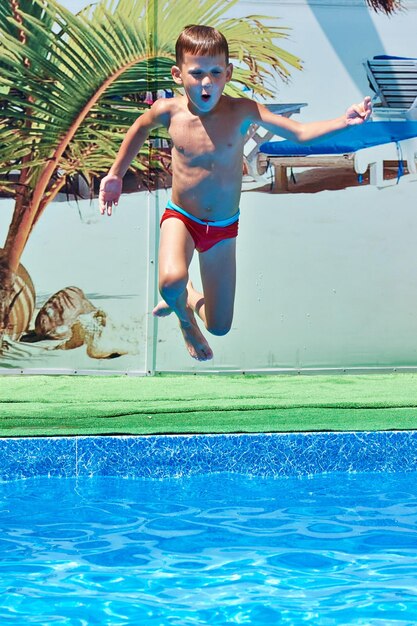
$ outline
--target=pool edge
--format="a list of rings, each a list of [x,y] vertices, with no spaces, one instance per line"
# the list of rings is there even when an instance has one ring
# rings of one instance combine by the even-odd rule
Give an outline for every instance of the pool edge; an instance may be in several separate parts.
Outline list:
[[[42,476],[69,477],[102,475],[136,478],[143,477],[160,479],[208,473],[229,472],[276,477],[310,475],[334,471],[347,472],[376,471],[393,473],[417,470],[417,430],[368,431],[277,433],[161,435],[138,436],[134,435],[0,438],[0,480],[5,481]]]

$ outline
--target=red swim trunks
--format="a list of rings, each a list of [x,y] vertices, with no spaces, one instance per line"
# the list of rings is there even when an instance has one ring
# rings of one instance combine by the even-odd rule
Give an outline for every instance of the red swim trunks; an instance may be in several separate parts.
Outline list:
[[[167,207],[161,218],[160,226],[166,219],[173,218],[181,220],[185,225],[193,239],[197,252],[205,252],[219,242],[225,239],[237,237],[239,220],[237,219],[233,223],[226,226],[218,226],[208,222],[201,224],[193,219],[174,209]]]

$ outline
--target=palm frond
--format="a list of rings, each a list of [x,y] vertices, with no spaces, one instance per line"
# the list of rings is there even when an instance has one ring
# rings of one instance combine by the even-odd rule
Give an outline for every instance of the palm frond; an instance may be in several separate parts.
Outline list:
[[[96,135],[97,150],[105,147],[103,158],[93,157],[106,169],[110,166],[125,131],[144,108],[134,97],[135,93],[175,89],[170,72],[174,57],[174,44],[179,31],[189,23],[206,23],[219,28],[229,40],[231,57],[235,62],[234,78],[225,92],[240,97],[244,86],[263,98],[273,94],[273,79],[276,72],[286,81],[292,68],[301,69],[300,60],[276,46],[275,39],[288,37],[288,30],[277,26],[268,19],[256,15],[236,20],[224,19],[223,14],[238,0],[203,0],[195,4],[181,0],[102,0],[75,15],[54,0],[20,0],[18,12],[10,10],[10,3],[0,3],[0,67],[0,110],[22,147],[15,153],[11,139],[3,139],[4,129],[0,128],[2,172],[7,171],[7,163],[19,170],[19,160],[23,169],[32,168],[26,179],[32,185],[38,202],[54,172],[65,160],[65,172],[80,161],[72,155],[85,153],[85,146]],[[135,163],[141,163],[140,155]]]
[[[402,9],[402,5],[401,0],[366,0],[367,4],[376,12],[381,12],[385,13],[389,15],[397,11]]]

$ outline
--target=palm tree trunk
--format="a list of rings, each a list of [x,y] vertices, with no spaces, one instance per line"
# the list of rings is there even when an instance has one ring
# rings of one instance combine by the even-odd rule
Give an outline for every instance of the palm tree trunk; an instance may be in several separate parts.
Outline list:
[[[14,211],[11,224],[10,224],[4,247],[0,252],[0,354],[3,343],[3,339],[8,327],[11,303],[13,302],[14,286],[20,259],[25,243],[18,245],[18,235],[22,221],[27,213],[30,206],[30,193],[24,186],[25,174],[22,170],[18,186],[21,192],[17,194]]]
[[[4,249],[0,251],[0,355],[3,347],[3,339],[8,326],[10,313],[14,291],[14,284],[17,276],[17,272],[21,255],[25,244],[24,243],[21,251],[15,250],[15,240],[14,233],[19,232],[19,227],[25,215],[26,215],[30,200],[30,196],[25,185],[28,173],[28,169],[24,167],[20,173],[18,184],[18,190],[11,224],[10,224],[5,244]],[[23,20],[20,11],[20,4],[18,0],[9,0],[15,20],[23,26]],[[19,40],[24,46],[26,42],[26,35],[23,29],[19,31]],[[24,58],[24,66],[30,67],[29,61]],[[30,122],[25,121],[25,126],[31,126]],[[23,164],[29,159],[23,157]]]
[[[3,344],[3,340],[8,326],[10,311],[13,295],[13,288],[16,277],[16,274],[11,269],[6,256],[1,251],[0,260],[0,354]]]
[[[3,341],[9,322],[10,310],[15,294],[14,284],[16,279],[21,256],[31,231],[46,207],[56,196],[65,183],[65,177],[61,177],[50,187],[37,207],[34,204],[30,193],[18,195],[16,200],[14,213],[9,228],[4,248],[0,252],[0,354]]]

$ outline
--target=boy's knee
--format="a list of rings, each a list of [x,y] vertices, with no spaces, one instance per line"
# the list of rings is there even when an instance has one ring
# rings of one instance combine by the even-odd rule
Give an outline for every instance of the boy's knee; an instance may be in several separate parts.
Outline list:
[[[185,290],[187,283],[188,277],[178,272],[168,272],[160,276],[159,283],[159,290],[162,296],[165,294],[179,295],[181,293]]]
[[[207,324],[207,330],[213,335],[219,336],[223,336],[227,334],[230,330],[231,328],[231,322],[225,322],[227,323],[217,324]]]

